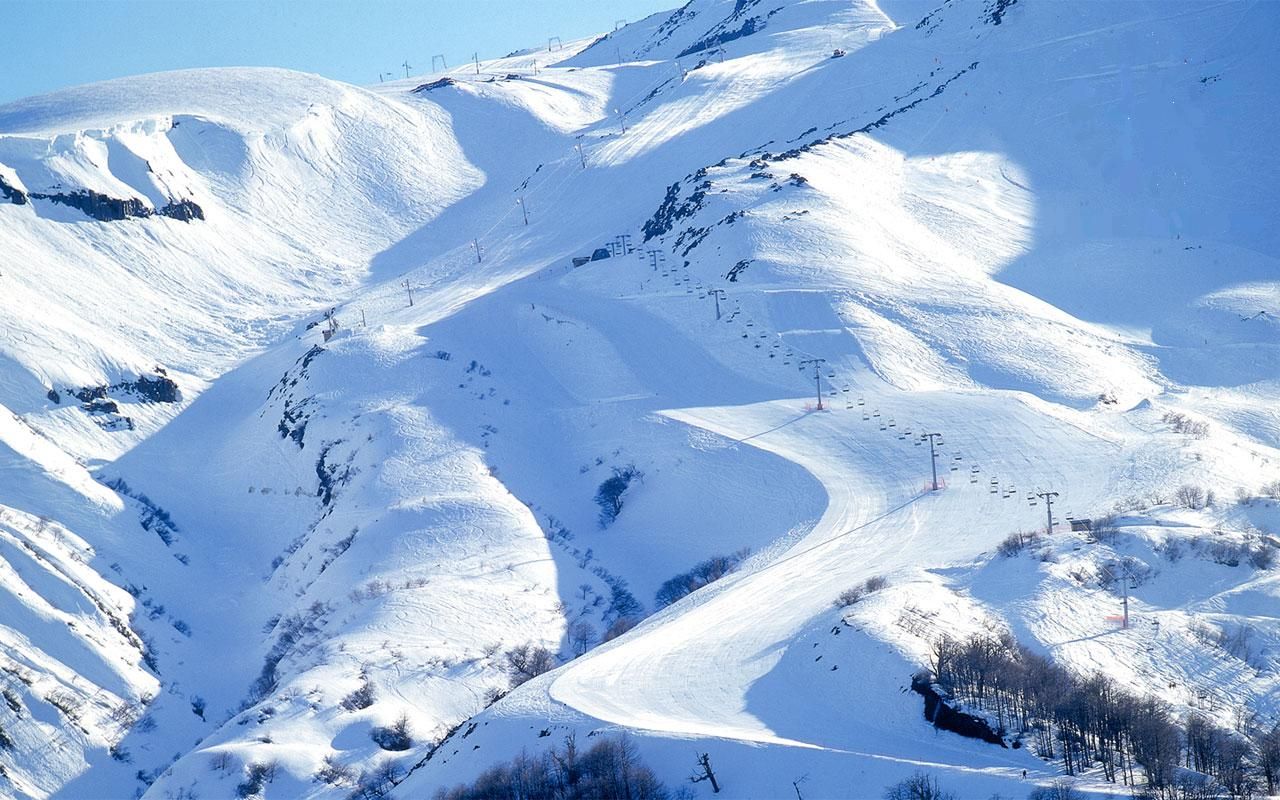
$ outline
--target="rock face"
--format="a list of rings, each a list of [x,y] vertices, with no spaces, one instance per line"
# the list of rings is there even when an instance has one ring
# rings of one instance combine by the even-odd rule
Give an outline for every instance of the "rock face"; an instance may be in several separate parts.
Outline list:
[[[28,201],[27,195],[21,190],[9,184],[0,176],[0,195],[14,204],[19,205],[25,205]]]
[[[71,192],[43,193],[33,192],[27,193],[9,184],[0,177],[0,195],[13,204],[25,205],[32,199],[44,200],[78,209],[87,215],[100,221],[118,221],[130,218],[144,218],[156,215],[165,216],[184,221],[205,220],[203,209],[191,199],[172,201],[158,209],[153,209],[137,198],[119,199],[87,189]]]
[[[986,720],[977,716],[957,711],[949,706],[944,698],[927,679],[919,675],[913,676],[911,689],[924,697],[924,715],[926,720],[932,723],[935,727],[968,737],[1007,747],[1001,735],[992,729]]]
[[[162,403],[175,403],[182,399],[181,391],[173,380],[162,374],[140,376],[137,380],[119,382],[115,384],[94,386],[64,391],[86,405],[96,400],[103,400],[114,395],[127,394],[134,395],[143,402]]]
[[[204,220],[205,218],[202,208],[192,200],[184,199],[185,200],[173,201],[157,210],[158,214],[183,221]]]

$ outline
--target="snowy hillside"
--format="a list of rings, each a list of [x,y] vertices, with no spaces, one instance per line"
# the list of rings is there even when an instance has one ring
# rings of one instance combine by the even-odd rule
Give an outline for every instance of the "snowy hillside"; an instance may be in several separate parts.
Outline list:
[[[504,779],[493,768],[626,740],[669,796],[712,794],[711,770],[724,797],[874,797],[921,769],[959,797],[1021,796],[1070,772],[1079,789],[1104,795],[1195,777],[1142,754],[1138,735],[1077,764],[1065,721],[1038,730],[945,669],[947,647],[994,641],[1009,670],[1049,664],[1082,685],[1100,673],[1114,696],[1157,699],[1197,772],[1265,792],[1263,741],[1280,719],[1280,410],[1280,255],[1272,47],[1280,16],[1271,4],[694,0],[602,37],[365,89],[280,70],[191,70],[108,82],[0,106],[0,417],[0,590],[6,704],[0,706],[0,793],[17,797],[418,797]],[[926,668],[954,707],[1000,729],[993,744],[931,727],[912,677]],[[1193,747],[1196,724],[1243,749],[1231,769]]]

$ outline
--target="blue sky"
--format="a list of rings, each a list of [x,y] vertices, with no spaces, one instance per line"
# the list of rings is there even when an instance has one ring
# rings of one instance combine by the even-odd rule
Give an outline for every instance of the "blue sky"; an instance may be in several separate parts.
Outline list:
[[[612,29],[616,19],[634,21],[656,11],[675,8],[682,0],[328,0],[0,0],[0,103],[64,87],[133,74],[201,66],[277,66],[307,71],[358,84],[376,83],[380,72],[404,73],[402,63],[407,59],[416,74],[429,71],[432,55],[443,53],[451,66],[464,62],[477,50],[481,58],[500,56],[519,48],[545,44],[548,37],[576,38]]]

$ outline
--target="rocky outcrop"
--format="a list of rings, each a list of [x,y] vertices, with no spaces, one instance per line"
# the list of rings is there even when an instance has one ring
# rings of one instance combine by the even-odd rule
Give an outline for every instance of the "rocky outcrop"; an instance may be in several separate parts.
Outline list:
[[[99,221],[118,221],[130,218],[143,218],[159,215],[184,221],[205,220],[203,209],[190,199],[172,201],[158,209],[153,209],[141,200],[136,198],[121,199],[86,189],[70,192],[25,192],[9,184],[0,177],[0,196],[15,205],[25,205],[31,200],[44,200],[74,208]]]
[[[911,689],[924,697],[924,717],[937,728],[1005,747],[1008,746],[1001,735],[991,728],[987,720],[977,716],[958,711],[951,707],[926,676],[918,675],[912,677]]]
[[[26,193],[16,187],[9,184],[0,176],[0,197],[4,198],[13,204],[20,205],[25,205],[28,201]]]

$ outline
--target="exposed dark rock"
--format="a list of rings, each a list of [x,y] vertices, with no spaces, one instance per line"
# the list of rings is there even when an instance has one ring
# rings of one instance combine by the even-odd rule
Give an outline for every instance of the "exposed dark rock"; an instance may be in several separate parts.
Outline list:
[[[1010,6],[1016,4],[1017,0],[993,0],[995,1],[986,8],[987,13],[986,18],[991,24],[996,25],[1002,24],[1004,16]]]
[[[718,32],[703,38],[679,53],[677,57],[682,57],[716,47],[735,40],[754,34],[764,27],[761,17],[751,17],[744,21],[738,29]]]
[[[278,392],[283,406],[277,428],[282,438],[292,439],[301,449],[305,446],[304,439],[307,425],[311,416],[314,412],[311,408],[314,403],[314,397],[307,396],[297,399],[294,390],[298,384],[308,378],[308,367],[315,358],[326,350],[315,344],[301,357],[295,362],[295,366],[284,374],[279,382],[269,390],[267,398],[269,402]]]
[[[953,732],[970,738],[974,738],[1004,747],[1008,746],[1001,735],[991,728],[987,720],[977,716],[957,711],[949,706],[945,699],[925,676],[919,674],[912,677],[911,689],[924,697],[924,717],[937,728]]]
[[[84,404],[85,411],[91,414],[118,414],[120,410],[118,405],[115,401],[108,399],[93,399]]]
[[[739,260],[729,271],[726,275],[727,280],[731,282],[737,282],[738,276],[754,261],[751,259]]]
[[[137,198],[122,199],[116,198],[86,189],[74,192],[48,193],[30,193],[31,199],[41,199],[75,208],[100,221],[119,221],[127,218],[152,216],[153,211]]]
[[[443,77],[433,81],[422,84],[411,90],[412,93],[424,93],[456,84],[454,79],[447,77]]]
[[[66,392],[85,404],[123,394],[133,395],[144,402],[161,403],[175,403],[182,399],[181,393],[176,383],[164,374],[140,376],[137,380],[119,382],[114,384],[84,387]]]
[[[682,202],[680,198],[681,194],[681,182],[676,182],[669,187],[665,198],[657,211],[643,226],[644,241],[669,233],[678,220],[693,216],[701,208],[712,185],[711,180],[702,180],[707,171],[703,168],[691,176],[685,177],[684,182],[700,180],[689,197]]]
[[[327,506],[332,502],[339,488],[346,485],[359,471],[353,465],[355,452],[350,453],[345,462],[329,462],[329,457],[334,447],[343,443],[345,440],[341,439],[323,443],[315,468],[319,483],[316,495],[321,501],[322,505]]]
[[[0,177],[0,195],[13,204],[22,205],[26,204],[28,201],[27,195],[21,190],[9,184]]]
[[[179,201],[172,201],[157,211],[158,214],[183,221],[201,220],[205,219],[204,213],[201,207],[192,200],[181,200]]]
[[[172,546],[179,528],[174,522],[168,512],[151,501],[147,495],[133,490],[121,477],[113,480],[104,481],[105,485],[115,491],[136,501],[141,507],[139,523],[144,530],[156,533],[166,546]]]
[[[14,204],[23,205],[31,199],[45,200],[77,209],[89,216],[100,221],[118,221],[130,218],[143,218],[159,215],[186,221],[205,219],[203,209],[192,200],[187,199],[172,201],[158,209],[153,209],[137,198],[119,199],[87,189],[71,192],[40,193],[36,192],[25,193],[0,178],[0,195]]]

